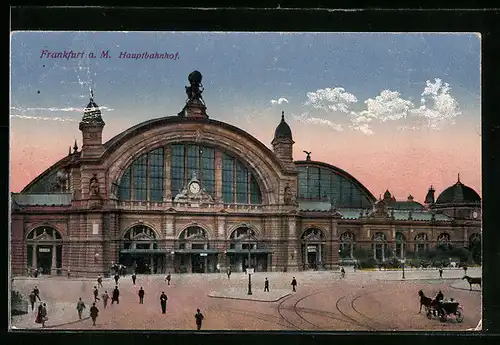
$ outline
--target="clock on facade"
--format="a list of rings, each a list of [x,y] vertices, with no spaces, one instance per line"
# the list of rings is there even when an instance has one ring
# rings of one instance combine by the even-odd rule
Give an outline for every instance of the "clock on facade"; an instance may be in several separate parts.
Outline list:
[[[189,185],[189,191],[193,194],[198,194],[200,192],[201,188],[199,183],[197,182],[191,182]]]
[[[476,219],[478,215],[478,214],[475,210],[472,215],[474,219]]]

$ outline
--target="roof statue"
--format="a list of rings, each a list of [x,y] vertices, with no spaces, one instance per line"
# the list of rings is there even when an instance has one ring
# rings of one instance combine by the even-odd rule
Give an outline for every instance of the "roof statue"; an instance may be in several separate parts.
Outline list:
[[[311,159],[310,154],[313,152],[309,151],[310,152],[303,150],[304,153],[306,153],[306,161],[311,161]]]
[[[186,104],[182,110],[178,115],[181,117],[192,118],[208,118],[206,111],[206,106],[202,96],[202,93],[204,90],[202,83],[202,74],[198,71],[195,70],[188,75],[188,80],[191,86],[186,86],[185,89],[187,96]]]

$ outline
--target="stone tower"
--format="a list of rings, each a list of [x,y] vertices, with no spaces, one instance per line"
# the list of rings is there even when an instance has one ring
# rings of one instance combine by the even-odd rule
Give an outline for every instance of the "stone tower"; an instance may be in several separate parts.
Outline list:
[[[104,149],[102,141],[102,134],[105,123],[102,118],[100,109],[94,101],[92,91],[91,94],[90,101],[85,109],[83,117],[79,125],[79,129],[82,131],[83,141],[81,152],[81,158],[90,157],[95,157],[99,156],[103,153]]]
[[[293,146],[294,142],[292,138],[292,134],[291,130],[289,126],[285,121],[284,116],[284,112],[282,112],[281,121],[277,127],[275,131],[273,142],[272,140],[273,151],[275,154],[285,166],[287,168],[294,168],[293,157]]]

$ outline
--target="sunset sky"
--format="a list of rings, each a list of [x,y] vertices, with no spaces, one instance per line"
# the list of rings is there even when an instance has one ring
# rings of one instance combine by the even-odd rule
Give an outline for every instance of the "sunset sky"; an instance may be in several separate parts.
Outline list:
[[[312,151],[311,159],[329,163],[349,172],[378,197],[388,188],[397,199],[406,199],[409,193],[422,203],[428,188],[433,184],[437,195],[456,181],[459,172],[461,181],[481,194],[480,36],[476,34],[302,33],[197,33],[175,32],[15,32],[11,37],[11,130],[10,191],[19,192],[34,178],[67,154],[75,139],[82,143],[78,126],[92,86],[96,103],[102,107],[105,141],[135,124],[154,118],[175,115],[182,109],[186,96],[187,74],[196,69],[203,74],[204,96],[209,117],[235,125],[247,131],[269,147],[282,110],[293,132],[295,160],[306,159],[303,150]],[[178,53],[178,59],[119,59],[120,53]],[[69,59],[41,57],[43,49],[49,52],[83,52],[84,57]],[[109,58],[100,58],[101,51],[109,51]],[[88,58],[90,52],[96,53],[97,59]]]

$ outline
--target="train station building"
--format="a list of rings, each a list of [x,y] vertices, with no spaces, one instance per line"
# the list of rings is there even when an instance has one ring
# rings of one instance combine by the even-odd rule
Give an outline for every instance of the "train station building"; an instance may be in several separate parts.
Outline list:
[[[284,114],[277,114],[277,126],[269,148],[250,134],[232,125],[209,118],[202,95],[201,74],[195,71],[189,75],[186,104],[179,114],[145,121],[121,133],[104,143],[102,137],[105,116],[92,97],[84,111],[79,127],[82,133],[81,149],[76,143],[66,155],[27,185],[21,192],[11,194],[11,270],[13,275],[24,275],[32,268],[41,268],[45,274],[65,274],[69,269],[73,275],[92,276],[108,274],[111,264],[120,263],[139,273],[191,272],[208,273],[228,270],[241,271],[250,264],[257,271],[289,271],[337,268],[341,258],[354,258],[355,248],[363,247],[381,262],[392,257],[403,258],[409,253],[419,253],[444,243],[467,247],[481,239],[481,200],[478,193],[459,180],[435,197],[433,188],[415,193],[427,193],[424,205],[414,201],[411,195],[405,200],[396,200],[389,191],[378,198],[347,172],[326,162],[314,161],[308,153],[305,160],[293,161],[293,134]]]

